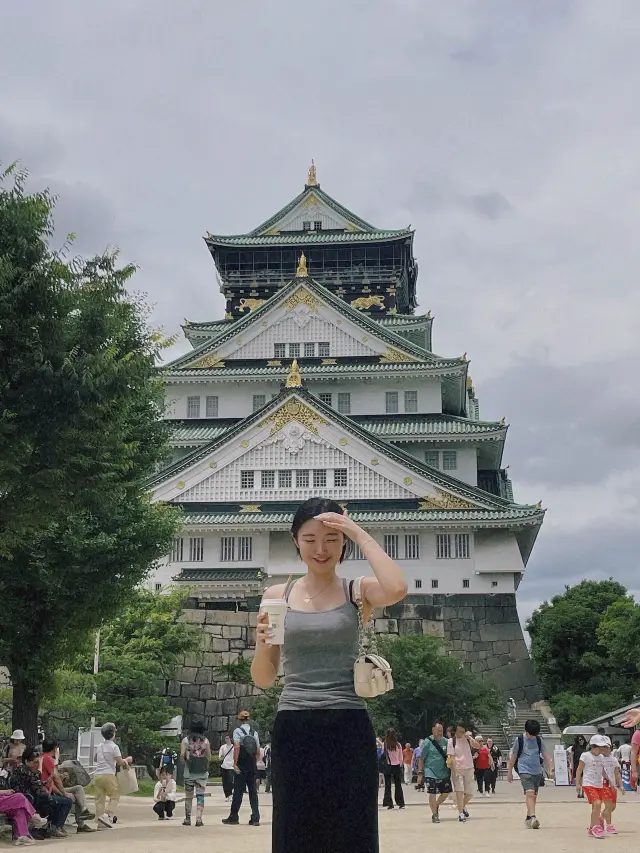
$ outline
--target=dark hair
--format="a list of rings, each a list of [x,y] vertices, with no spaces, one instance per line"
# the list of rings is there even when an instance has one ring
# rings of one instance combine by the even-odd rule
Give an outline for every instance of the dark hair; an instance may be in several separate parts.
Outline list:
[[[293,538],[296,539],[302,526],[308,521],[323,513],[333,512],[340,515],[344,515],[344,509],[336,502],[326,498],[310,498],[299,506],[294,516],[290,531]],[[340,563],[344,560],[348,552],[351,548],[351,541],[346,536],[340,558]],[[300,554],[299,548],[296,543],[296,551]]]
[[[57,748],[59,744],[55,739],[50,741],[44,741],[42,744],[42,753],[48,753],[53,751]]]
[[[39,757],[39,752],[33,747],[27,747],[24,752],[22,756],[22,761],[24,765],[35,758]]]
[[[458,722],[452,727],[454,731],[460,728],[464,729],[466,734],[467,729],[466,725],[462,722]]]
[[[435,720],[432,725],[432,728],[438,725],[442,726],[444,730],[444,724],[439,720]]]
[[[530,719],[525,722],[525,732],[532,736],[539,736],[541,728],[539,721],[534,719]]]
[[[619,748],[620,746],[620,742],[619,740],[615,740],[613,743],[613,744],[615,748]]]
[[[193,721],[190,726],[189,730],[191,734],[199,736],[203,735],[205,731],[205,727],[203,722],[199,721]]]
[[[398,740],[397,735],[394,729],[390,728],[387,733],[384,743],[385,749],[390,750],[395,750],[398,745]]]

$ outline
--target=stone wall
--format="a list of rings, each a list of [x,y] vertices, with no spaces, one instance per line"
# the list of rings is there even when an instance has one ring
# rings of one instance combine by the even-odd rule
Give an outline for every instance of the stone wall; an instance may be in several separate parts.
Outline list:
[[[441,637],[450,643],[453,651],[472,671],[497,683],[507,697],[530,704],[542,698],[533,671],[517,613],[515,594],[497,594],[492,596],[476,595],[454,595],[412,596],[401,603],[385,609],[375,620],[376,633],[398,635],[418,633]],[[183,619],[202,624],[202,654],[186,658],[166,687],[169,701],[182,709],[187,720],[196,717],[204,720],[215,748],[233,725],[239,709],[251,706],[261,691],[249,685],[235,683],[223,677],[215,668],[241,659],[254,657],[256,613],[207,610],[185,610]]]

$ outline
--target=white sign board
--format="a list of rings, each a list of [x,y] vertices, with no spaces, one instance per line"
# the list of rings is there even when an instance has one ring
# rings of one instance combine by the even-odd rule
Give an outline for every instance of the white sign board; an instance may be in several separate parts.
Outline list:
[[[554,750],[553,759],[555,778],[555,784],[558,786],[569,786],[570,784],[567,756],[566,750],[562,744],[556,744]]]

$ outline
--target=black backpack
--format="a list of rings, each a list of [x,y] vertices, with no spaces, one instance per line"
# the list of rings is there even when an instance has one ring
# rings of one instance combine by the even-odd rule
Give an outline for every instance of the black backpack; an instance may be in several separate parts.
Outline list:
[[[248,734],[244,734],[240,743],[241,750],[242,750],[249,756],[255,759],[258,754],[258,744],[255,730],[250,728]],[[243,732],[244,730],[240,727]]]

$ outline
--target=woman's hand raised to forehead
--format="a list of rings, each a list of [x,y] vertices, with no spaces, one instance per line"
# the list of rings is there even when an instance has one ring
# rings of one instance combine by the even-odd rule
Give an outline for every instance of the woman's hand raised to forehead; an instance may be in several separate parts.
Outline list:
[[[314,517],[330,528],[338,531],[342,533],[350,539],[355,542],[369,537],[355,522],[350,519],[346,513],[342,514],[331,512],[327,512]]]

